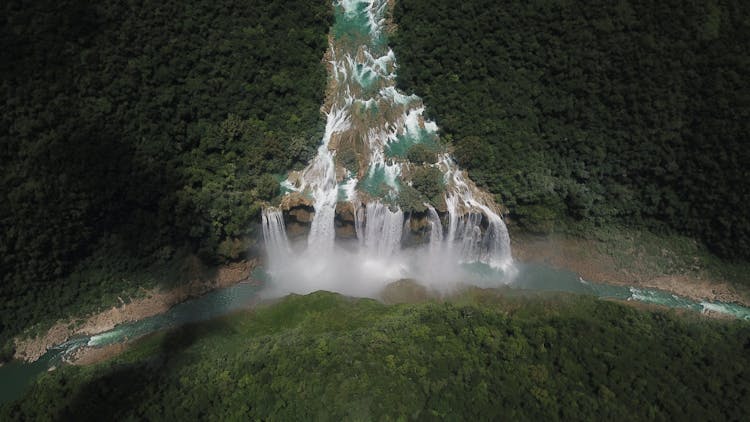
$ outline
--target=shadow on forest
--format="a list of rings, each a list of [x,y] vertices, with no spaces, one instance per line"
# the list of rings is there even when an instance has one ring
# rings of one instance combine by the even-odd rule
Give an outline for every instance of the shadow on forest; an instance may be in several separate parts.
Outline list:
[[[0,264],[0,332],[10,334],[76,301],[77,289],[92,291],[100,286],[79,286],[75,283],[89,283],[88,278],[65,285],[56,282],[67,277],[89,258],[110,275],[145,267],[157,258],[167,260],[172,252],[188,245],[189,229],[203,222],[194,207],[178,204],[178,196],[185,179],[167,144],[161,138],[152,140],[142,128],[160,127],[161,119],[143,110],[143,99],[157,95],[138,84],[126,96],[108,86],[119,80],[129,57],[98,50],[87,57],[84,50],[97,41],[110,18],[91,2],[75,0],[63,2],[38,2],[25,8],[15,2],[9,4],[16,26],[0,25],[0,59],[0,74],[7,77],[14,89],[0,89],[11,97],[0,121],[0,162],[4,163],[0,176],[5,181],[0,197],[6,205],[0,209],[0,220],[10,223],[0,225],[0,247],[4,258]],[[28,303],[37,303],[46,300],[44,314],[32,315]],[[42,90],[39,81],[55,81]],[[111,277],[110,286],[123,278]],[[84,79],[86,72],[97,76]],[[97,251],[107,251],[97,256],[90,258]],[[15,307],[3,306],[15,300]],[[168,252],[157,256],[162,249]]]
[[[225,322],[220,318],[211,322],[196,324],[190,324],[168,331],[164,336],[157,351],[132,363],[116,363],[108,370],[79,388],[76,395],[55,419],[62,421],[95,421],[121,419],[126,416],[137,417],[134,413],[143,402],[158,396],[160,387],[170,382],[170,375],[190,363],[189,358],[183,356],[183,352],[190,347],[203,336],[229,328]],[[193,398],[191,404],[197,407],[203,406]],[[149,342],[147,338],[137,343]],[[202,397],[201,400],[209,400],[209,397]]]
[[[322,136],[325,124],[319,112],[326,80],[320,59],[327,47],[327,34],[332,14],[329,4],[291,8],[288,1],[265,2],[252,9],[235,0],[216,6],[216,2],[202,0],[187,7],[180,1],[147,2],[136,7],[122,1],[42,0],[36,2],[9,0],[0,28],[0,93],[6,99],[0,106],[0,246],[0,360],[14,354],[8,340],[29,326],[49,324],[68,315],[83,315],[117,303],[117,299],[164,280],[186,280],[178,267],[195,256],[208,265],[241,259],[254,252],[248,245],[257,239],[261,205],[278,193],[275,175],[308,161]]]
[[[85,0],[42,0],[31,3],[15,0],[7,0],[7,9],[12,11],[13,25],[0,25],[0,73],[12,76],[28,76],[28,66],[33,64],[40,52],[50,52],[49,59],[45,64],[50,67],[59,64],[67,44],[74,43],[85,45],[92,35],[99,31],[105,23],[93,3]]]

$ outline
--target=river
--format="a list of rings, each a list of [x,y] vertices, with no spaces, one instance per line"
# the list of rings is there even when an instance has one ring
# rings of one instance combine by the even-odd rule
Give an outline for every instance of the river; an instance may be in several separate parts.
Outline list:
[[[750,308],[732,304],[694,301],[662,291],[592,283],[571,272],[533,264],[513,263],[507,229],[492,196],[478,188],[440,145],[437,125],[424,117],[425,106],[419,97],[397,91],[395,53],[387,47],[387,0],[338,0],[334,2],[336,17],[328,56],[330,73],[326,131],[316,157],[303,172],[297,172],[282,184],[288,195],[293,195],[315,209],[304,251],[298,252],[290,246],[284,224],[289,212],[272,206],[263,211],[263,230],[269,255],[267,263],[275,281],[265,283],[271,291],[304,293],[324,288],[355,296],[372,296],[388,282],[406,276],[426,281],[429,287],[439,287],[441,277],[449,284],[468,273],[472,283],[485,287],[510,286],[517,289],[576,293],[611,299],[629,300],[701,312],[712,311],[750,321]],[[12,362],[0,368],[0,404],[16,399],[44,372],[62,364],[65,358],[82,346],[99,347],[129,341],[151,333],[213,318],[255,305],[260,299],[261,287],[240,283],[179,304],[163,314],[119,326],[110,331],[87,337],[75,338],[48,351],[42,358],[32,363]],[[336,213],[349,208],[357,243],[344,253],[337,245]],[[411,230],[411,217],[429,231],[428,246],[410,254],[401,245],[403,231]],[[401,155],[418,143],[435,150],[427,160],[415,164]],[[429,180],[439,188],[442,200],[432,201],[414,187]],[[347,146],[358,158],[357,166],[342,161]],[[467,273],[447,271],[462,262],[481,262],[473,265],[460,264]],[[398,201],[403,192],[409,192],[417,200]],[[439,178],[425,178],[437,172]],[[258,271],[254,278],[263,278]]]
[[[238,310],[250,308],[260,301],[261,287],[253,284],[240,283],[230,287],[213,291],[203,296],[187,301],[175,306],[165,313],[133,322],[120,325],[109,331],[88,337],[75,338],[48,351],[42,358],[32,363],[12,362],[0,368],[0,405],[20,397],[32,382],[45,372],[63,364],[63,359],[82,346],[99,347],[133,340],[153,332],[174,328],[184,324],[209,320]],[[712,311],[750,321],[750,308],[728,303],[695,301],[666,292],[652,289],[638,289],[631,287],[600,284],[584,280],[574,273],[541,265],[518,263],[518,274],[509,286],[520,290],[562,292],[591,295],[604,299],[632,300],[643,303],[660,305],[671,308],[687,309],[699,312]],[[471,270],[481,274],[487,285],[498,286],[497,274],[487,267],[481,265]],[[256,270],[253,278],[262,279],[266,276],[262,270]]]

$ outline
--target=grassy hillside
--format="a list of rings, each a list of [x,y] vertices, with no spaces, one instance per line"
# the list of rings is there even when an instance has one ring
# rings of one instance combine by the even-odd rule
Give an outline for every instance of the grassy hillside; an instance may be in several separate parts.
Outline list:
[[[713,321],[661,311],[645,311],[615,303],[577,296],[505,296],[489,291],[472,290],[451,302],[388,306],[366,299],[356,300],[325,292],[287,297],[276,304],[175,331],[153,335],[112,361],[85,367],[66,367],[44,374],[23,399],[0,409],[0,419],[104,419],[193,420],[198,419],[239,420],[443,419],[576,420],[626,419],[631,420],[739,420],[750,412],[750,324],[737,321]]]
[[[547,232],[583,223],[603,226],[617,224],[697,237],[723,257],[750,259],[750,213],[742,211],[750,200],[750,146],[750,3],[737,0],[697,1],[548,1],[484,0],[452,1],[399,0],[394,13],[398,30],[392,41],[400,63],[399,82],[403,89],[422,95],[431,114],[454,145],[456,157],[474,179],[488,187],[510,209],[512,217],[530,231]]]
[[[115,303],[117,296],[149,282],[140,272],[153,265],[160,266],[191,252],[210,264],[241,257],[255,240],[261,202],[277,194],[278,184],[273,176],[307,161],[323,133],[320,111],[326,75],[321,59],[326,48],[332,10],[328,1],[143,1],[9,1],[3,3],[0,32],[0,175],[0,336],[4,341],[29,324]]]

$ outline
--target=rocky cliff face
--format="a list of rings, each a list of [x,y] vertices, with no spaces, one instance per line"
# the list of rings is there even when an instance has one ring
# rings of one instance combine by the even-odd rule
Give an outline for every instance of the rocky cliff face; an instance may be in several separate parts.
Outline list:
[[[297,241],[306,239],[310,231],[315,214],[313,200],[297,192],[284,196],[280,208],[283,213],[287,234],[290,240]],[[367,225],[366,204],[343,201],[338,201],[335,206],[334,223],[336,240],[348,240],[357,239],[357,227],[358,221],[362,226]],[[432,229],[432,223],[428,209],[423,210],[413,210],[404,214],[404,229],[402,234],[401,243],[403,247],[413,247],[430,242]],[[467,213],[459,217],[466,220],[474,218],[479,221],[478,227],[484,233],[490,225],[487,217],[480,213]],[[436,210],[443,231],[448,226],[450,217],[448,210]]]
[[[312,201],[300,193],[294,193],[284,196],[280,207],[283,212],[288,237],[292,240],[306,238],[315,214],[315,210]]]
[[[396,89],[396,56],[386,43],[392,27],[388,23],[389,2],[385,0],[336,0],[334,4],[336,19],[329,38],[330,46],[325,58],[330,76],[326,100],[322,107],[326,120],[326,129],[316,155],[304,170],[290,173],[282,185],[285,193],[278,206],[263,209],[263,231],[270,262],[269,269],[279,288],[289,292],[303,292],[326,287],[336,291],[358,294],[370,292],[381,282],[413,277],[428,277],[432,280],[466,280],[461,268],[463,263],[480,263],[500,272],[512,267],[509,239],[500,208],[491,196],[477,187],[452,159],[450,147],[441,141],[437,124],[424,117],[425,107],[419,96],[403,94]]]

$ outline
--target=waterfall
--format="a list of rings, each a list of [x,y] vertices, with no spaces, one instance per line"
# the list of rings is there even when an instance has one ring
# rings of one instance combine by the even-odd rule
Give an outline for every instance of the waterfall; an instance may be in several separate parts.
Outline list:
[[[443,229],[441,221],[437,212],[433,206],[426,204],[428,211],[429,221],[431,226],[430,243],[442,243],[443,239]]]
[[[437,212],[435,208],[428,204],[424,204],[428,207],[428,215],[430,226],[430,238],[429,245],[430,253],[433,254],[440,250],[440,249],[443,244],[443,228],[442,223]]]
[[[439,164],[443,172],[445,179],[451,186],[451,193],[446,194],[445,200],[449,215],[449,226],[448,243],[460,242],[461,256],[464,262],[483,262],[493,267],[505,270],[512,265],[512,258],[510,248],[510,240],[507,228],[501,217],[486,204],[487,200],[481,197],[481,192],[468,180],[464,176],[455,163],[448,155],[444,153],[439,160]],[[487,228],[483,231],[481,227],[484,218]],[[475,192],[480,194],[480,198],[475,197]]]
[[[262,230],[267,253],[269,257],[269,261],[273,264],[280,263],[290,258],[291,250],[284,225],[283,214],[281,210],[276,208],[265,208],[262,213]]]
[[[334,224],[335,207],[337,198],[337,188],[333,158],[334,154],[328,147],[331,137],[336,133],[347,129],[350,125],[345,109],[335,109],[328,113],[325,134],[321,145],[315,158],[302,175],[302,189],[309,188],[314,201],[315,215],[312,222],[310,233],[308,237],[308,243],[314,250],[325,251],[332,249],[335,237]]]
[[[355,201],[356,202],[352,202],[354,209],[355,233],[359,241],[360,246],[364,245],[365,233],[365,216],[366,208],[362,207],[360,203]]]
[[[400,247],[404,220],[403,213],[400,209],[395,211],[391,211],[388,206],[384,205],[379,202],[370,202],[366,207],[367,223],[365,229],[365,233],[364,244],[367,251],[378,256],[389,256],[395,253]]]
[[[479,261],[488,263],[491,267],[506,269],[512,266],[512,257],[510,247],[510,237],[506,226],[501,217],[486,207],[480,207],[488,220],[488,226],[484,233],[482,240],[482,256],[479,257]]]
[[[301,173],[296,173],[282,184],[287,191],[295,191],[296,201],[314,209],[305,248],[293,255],[286,239],[282,212],[274,208],[263,210],[263,229],[269,255],[270,271],[287,291],[301,292],[319,288],[367,294],[384,283],[404,277],[415,277],[428,284],[472,280],[461,268],[462,263],[481,263],[502,272],[512,266],[508,232],[491,196],[477,188],[458,168],[440,143],[437,125],[424,117],[425,107],[419,96],[403,94],[396,89],[396,56],[387,46],[386,15],[390,0],[335,0],[335,20],[327,57],[330,77],[324,109],[326,116],[326,129],[315,157]],[[411,187],[415,169],[427,166],[440,169],[443,177],[445,207],[441,208],[424,198],[426,211],[404,213],[400,199],[404,187]],[[435,163],[411,163],[405,157],[412,146],[420,143],[438,150]],[[403,249],[401,241],[406,232],[406,237],[426,245]],[[337,242],[337,231],[346,224],[350,224],[346,238],[357,239]],[[337,219],[337,210],[351,210],[348,223]],[[446,231],[436,208],[448,214]],[[421,232],[411,236],[412,224]],[[357,158],[353,168],[351,157]]]

